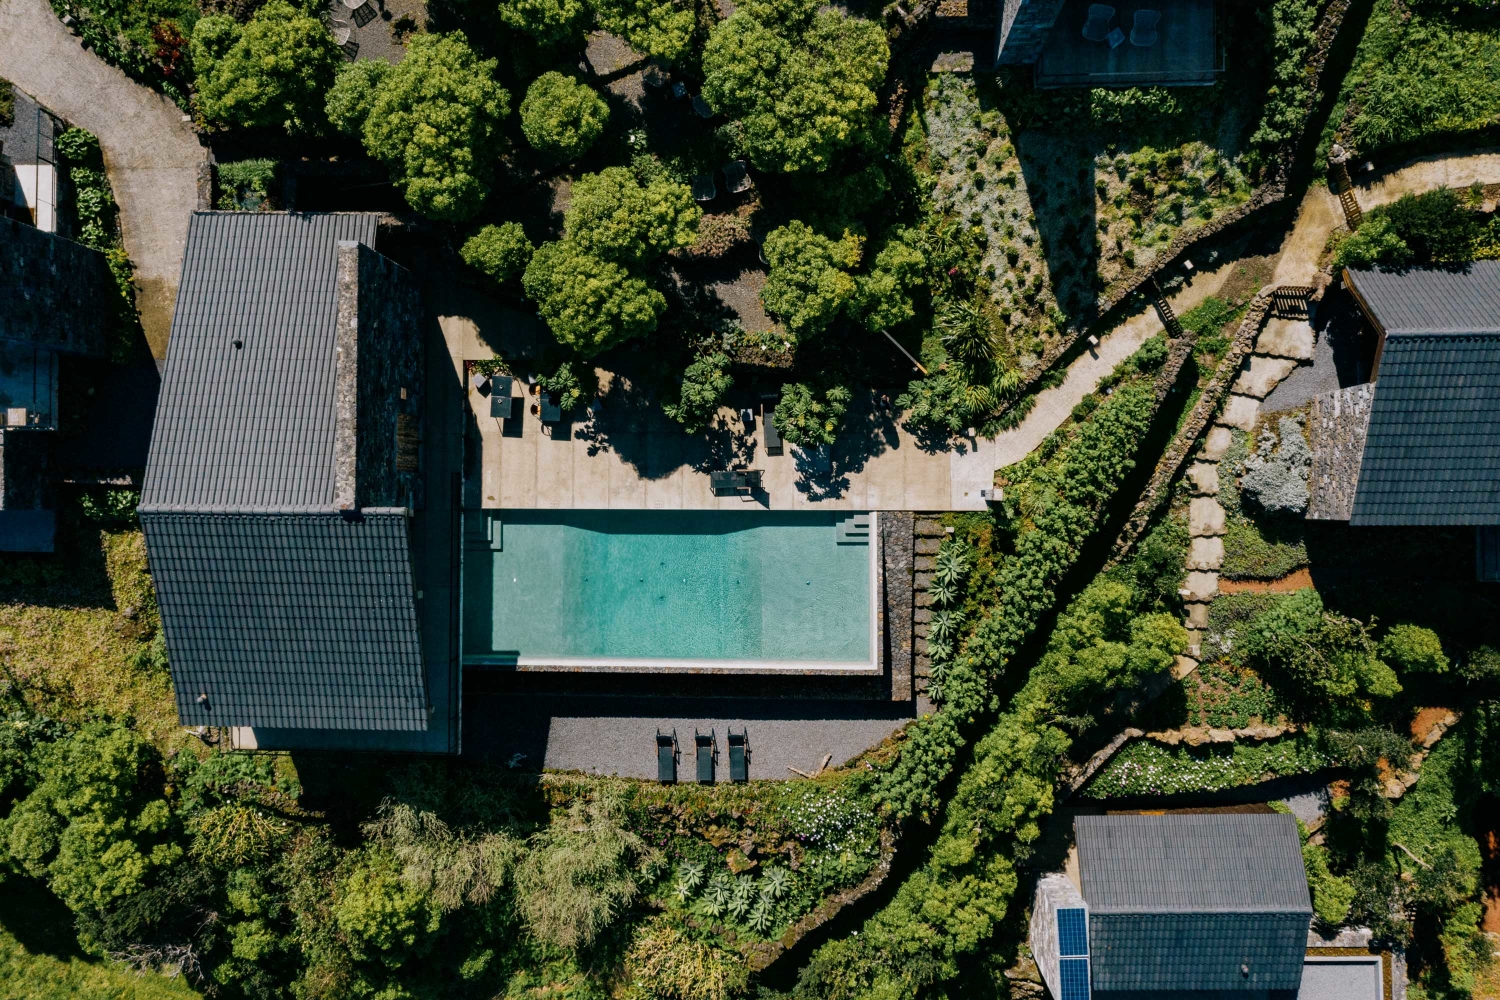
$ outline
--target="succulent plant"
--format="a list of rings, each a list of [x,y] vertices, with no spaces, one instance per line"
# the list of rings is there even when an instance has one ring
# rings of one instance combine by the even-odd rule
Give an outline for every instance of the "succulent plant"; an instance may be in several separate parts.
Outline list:
[[[684,901],[703,884],[704,876],[704,867],[701,863],[683,862],[678,866],[677,873],[678,877],[675,891],[679,899]]]
[[[764,873],[761,883],[761,892],[762,896],[771,900],[780,900],[787,892],[790,885],[790,877],[787,871],[781,868],[768,868]]]

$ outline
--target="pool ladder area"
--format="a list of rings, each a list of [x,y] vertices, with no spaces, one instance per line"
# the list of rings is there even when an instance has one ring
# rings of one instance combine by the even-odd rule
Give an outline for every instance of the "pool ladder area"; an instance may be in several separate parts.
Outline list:
[[[469,511],[464,514],[465,547],[469,549],[487,549],[493,551],[502,551],[503,531],[501,517],[484,511]]]
[[[870,513],[857,513],[842,519],[836,523],[836,543],[840,545],[869,545],[872,518]]]

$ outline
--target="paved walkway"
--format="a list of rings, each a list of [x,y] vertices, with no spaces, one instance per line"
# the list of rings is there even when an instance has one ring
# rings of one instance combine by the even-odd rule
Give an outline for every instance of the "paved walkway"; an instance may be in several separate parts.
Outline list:
[[[154,357],[165,357],[190,213],[199,207],[199,178],[209,155],[176,105],[82,48],[78,40],[58,21],[46,0],[0,0],[0,74],[52,112],[99,137],[109,178],[119,207],[125,247],[135,266],[141,320]]]

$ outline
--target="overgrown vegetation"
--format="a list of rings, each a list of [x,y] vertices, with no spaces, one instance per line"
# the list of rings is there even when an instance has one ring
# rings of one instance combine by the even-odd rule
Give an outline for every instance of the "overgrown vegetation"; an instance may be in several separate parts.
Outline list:
[[[1224,558],[1219,572],[1227,579],[1278,579],[1308,564],[1302,516],[1307,504],[1310,455],[1300,420],[1284,416],[1275,430],[1263,426],[1252,447],[1249,434],[1235,430],[1232,444],[1219,463],[1219,502],[1225,511]]]
[[[1462,192],[1446,189],[1406,195],[1394,203],[1372,209],[1353,233],[1334,236],[1333,268],[1354,268],[1459,265],[1473,260],[1500,257],[1500,214],[1482,212],[1483,192],[1477,185]]]

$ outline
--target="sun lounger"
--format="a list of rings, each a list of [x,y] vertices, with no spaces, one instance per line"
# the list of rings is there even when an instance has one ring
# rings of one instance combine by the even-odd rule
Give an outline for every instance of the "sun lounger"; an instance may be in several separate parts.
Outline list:
[[[658,765],[658,780],[662,783],[675,783],[677,779],[677,757],[676,734],[675,728],[670,734],[665,734],[658,728],[656,737]]]
[[[699,784],[712,784],[715,780],[714,770],[716,750],[715,732],[711,730],[709,734],[703,734],[695,729],[696,765],[696,779]]]
[[[1114,18],[1116,11],[1114,7],[1102,4],[1090,4],[1088,11],[1088,17],[1082,29],[1084,39],[1093,42],[1104,42],[1108,36],[1110,21]]]
[[[1135,12],[1133,26],[1129,36],[1132,45],[1138,47],[1149,47],[1155,44],[1158,38],[1157,26],[1162,16],[1160,11],[1148,9],[1140,9]]]
[[[748,730],[744,729],[739,735],[730,730],[727,737],[729,751],[730,771],[730,781],[735,782],[748,782]]]
[[[762,422],[764,430],[764,446],[768,455],[781,455],[783,450],[782,440],[779,433],[775,427],[772,415],[778,398],[774,395],[766,395],[762,401]]]

